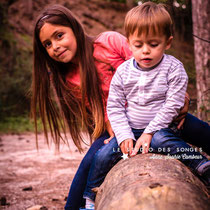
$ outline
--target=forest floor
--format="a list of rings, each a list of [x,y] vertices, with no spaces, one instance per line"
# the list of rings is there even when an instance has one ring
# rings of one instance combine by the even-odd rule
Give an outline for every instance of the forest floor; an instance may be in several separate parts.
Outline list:
[[[39,141],[39,150],[36,149],[35,136],[33,133],[27,133],[23,134],[0,135],[0,140],[0,209],[15,210],[25,210],[36,205],[45,207],[43,209],[56,210],[64,209],[65,202],[71,182],[80,162],[84,155],[84,153],[79,153],[78,151],[71,141],[69,147],[63,144],[60,149],[60,153],[58,153],[52,145],[48,147],[44,140],[44,135],[42,134],[38,135]],[[87,145],[84,149],[87,150]]]

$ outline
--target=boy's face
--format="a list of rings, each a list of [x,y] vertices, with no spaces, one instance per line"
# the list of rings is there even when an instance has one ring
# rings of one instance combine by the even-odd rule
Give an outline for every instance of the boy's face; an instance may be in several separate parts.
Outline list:
[[[173,37],[172,36],[168,38],[167,40],[165,36],[151,35],[146,35],[148,36],[143,35],[137,36],[137,30],[134,34],[129,36],[128,41],[131,50],[136,61],[140,67],[144,69],[146,68],[150,68],[154,66],[159,63],[162,58],[164,51],[170,48]]]

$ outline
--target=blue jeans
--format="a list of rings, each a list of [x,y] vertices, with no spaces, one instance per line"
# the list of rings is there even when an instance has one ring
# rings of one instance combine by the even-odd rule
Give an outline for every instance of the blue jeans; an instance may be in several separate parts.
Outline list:
[[[86,186],[89,170],[95,154],[104,144],[104,142],[103,144],[104,139],[109,138],[108,133],[105,133],[93,143],[85,156],[82,161],[72,182],[67,200],[65,207],[66,210],[77,210],[82,206],[83,196],[84,191]],[[189,143],[202,148],[206,153],[210,154],[210,127],[207,123],[202,121],[190,114],[187,114],[186,118],[181,134],[182,139]]]
[[[201,148],[204,151],[209,155],[210,155],[210,128],[209,124],[205,122],[200,120],[194,116],[190,114],[187,114],[183,127],[183,128],[181,131],[181,135],[182,139],[191,144]]]
[[[173,130],[169,128],[165,128],[167,129],[162,129],[154,134],[153,138],[152,138],[150,151],[152,152],[164,154],[170,154],[172,158],[177,158],[187,166],[191,168],[194,172],[198,165],[202,162],[208,159],[196,151],[184,141],[180,137],[180,130]],[[118,145],[116,138],[114,137],[109,144],[102,146],[102,148],[98,150],[91,165],[90,171],[88,177],[87,184],[83,196],[95,200],[95,193],[91,191],[93,188],[98,187],[102,184],[107,174],[114,165],[121,159],[122,153]],[[136,140],[143,134],[144,129],[132,129],[133,132]],[[197,159],[188,158],[191,156],[190,155],[196,157]]]
[[[89,170],[93,159],[95,154],[104,144],[104,140],[108,138],[109,138],[109,136],[108,132],[105,132],[104,134],[100,136],[97,140],[95,140],[81,162],[78,169],[72,182],[67,200],[65,207],[65,210],[79,210],[79,209],[84,203],[83,194],[86,186]]]

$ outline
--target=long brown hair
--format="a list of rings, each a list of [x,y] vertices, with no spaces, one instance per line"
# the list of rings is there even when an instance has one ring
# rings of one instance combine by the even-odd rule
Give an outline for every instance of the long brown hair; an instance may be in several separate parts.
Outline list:
[[[34,31],[34,66],[33,71],[32,94],[31,109],[35,124],[36,138],[38,147],[37,130],[37,115],[39,112],[43,125],[44,133],[48,144],[48,129],[53,139],[59,150],[60,140],[62,139],[63,141],[69,143],[63,137],[62,132],[66,134],[66,127],[67,127],[75,144],[80,151],[82,151],[81,140],[82,142],[81,130],[86,130],[93,139],[97,138],[105,129],[103,104],[104,102],[103,94],[101,88],[101,84],[94,61],[93,52],[93,39],[85,34],[81,24],[79,22],[68,9],[60,5],[54,5],[44,10],[37,20]],[[70,27],[75,35],[77,46],[76,56],[79,62],[78,64],[80,71],[80,81],[81,85],[78,88],[81,94],[81,98],[75,96],[74,92],[75,86],[66,83],[66,74],[70,71],[75,70],[75,65],[68,65],[68,69],[66,64],[55,61],[50,57],[40,41],[39,34],[44,23],[48,23]]]

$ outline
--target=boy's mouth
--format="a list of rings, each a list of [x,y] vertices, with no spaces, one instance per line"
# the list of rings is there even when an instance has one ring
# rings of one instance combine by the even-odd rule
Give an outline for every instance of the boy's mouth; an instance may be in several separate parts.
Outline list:
[[[149,58],[145,58],[141,60],[146,63],[147,63],[151,61],[153,59]]]

